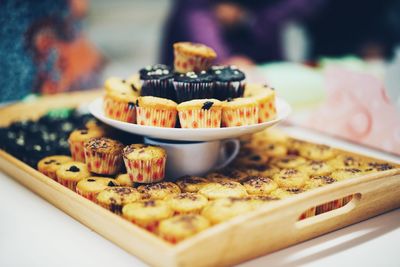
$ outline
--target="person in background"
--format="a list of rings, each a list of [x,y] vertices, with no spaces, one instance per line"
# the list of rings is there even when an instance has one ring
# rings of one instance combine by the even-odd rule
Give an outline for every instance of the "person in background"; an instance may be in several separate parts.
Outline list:
[[[218,55],[218,61],[225,64],[248,65],[283,59],[281,36],[282,29],[289,20],[301,21],[311,17],[320,10],[326,1],[322,0],[267,0],[263,1],[249,0],[214,1],[210,0],[198,0],[194,1],[176,0],[173,5],[171,13],[165,26],[165,36],[162,44],[161,59],[162,63],[172,64],[173,60],[172,44],[179,41],[189,41],[203,43],[215,49]]]
[[[20,99],[30,93],[42,93],[47,94],[80,89],[93,88],[99,84],[99,71],[103,65],[103,58],[91,43],[83,36],[81,24],[87,10],[87,0],[58,0],[26,1],[5,0],[1,2],[0,19],[0,102],[10,101]]]

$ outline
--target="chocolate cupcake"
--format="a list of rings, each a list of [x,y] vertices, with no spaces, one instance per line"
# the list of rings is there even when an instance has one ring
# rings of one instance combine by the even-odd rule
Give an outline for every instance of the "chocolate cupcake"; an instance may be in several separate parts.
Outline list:
[[[214,98],[222,101],[231,98],[235,98],[242,97],[244,92],[244,86],[245,74],[241,71],[235,66],[213,66],[210,71],[214,77],[215,82],[214,85]]]
[[[165,65],[161,64],[157,64],[155,65],[151,65],[147,66],[139,71],[140,75],[140,79],[143,81],[141,95],[144,96],[153,96],[165,98],[170,99],[175,101],[176,97],[173,85],[173,72],[171,68]]]
[[[183,74],[179,74],[175,75],[173,83],[177,98],[177,102],[179,103],[195,99],[199,99],[212,98],[213,94],[213,89],[214,79],[213,75],[204,71],[199,72],[201,73],[190,72]]]

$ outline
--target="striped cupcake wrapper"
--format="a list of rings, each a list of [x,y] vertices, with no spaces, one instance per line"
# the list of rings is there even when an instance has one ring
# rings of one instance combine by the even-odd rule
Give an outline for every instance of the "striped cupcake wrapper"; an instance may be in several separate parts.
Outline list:
[[[134,103],[128,103],[117,101],[109,97],[105,97],[104,100],[104,110],[105,114],[107,117],[121,121],[132,123],[136,123],[136,112]]]
[[[77,161],[85,163],[85,157],[84,146],[84,142],[78,142],[69,140],[69,144],[70,148],[71,156],[74,161]]]
[[[78,182],[79,181],[73,181],[65,179],[62,179],[58,178],[58,182],[62,185],[70,189],[75,192],[76,190],[76,186]]]
[[[163,110],[159,109],[142,107],[137,107],[137,124],[141,125],[150,126],[162,127],[173,128],[175,127],[176,121],[177,111],[175,110],[166,110],[168,109]]]
[[[229,98],[234,98],[243,97],[244,92],[244,88],[245,82],[243,81],[236,81],[224,82],[216,81],[214,84],[214,98],[223,101]]]
[[[152,96],[165,98],[173,100],[177,99],[176,98],[176,94],[173,85],[173,77],[172,77],[168,79],[159,79],[143,80],[142,88],[141,92],[141,96]]]
[[[108,154],[91,151],[85,148],[85,160],[87,164],[89,171],[97,174],[108,175],[113,175],[117,173],[118,173],[122,166],[122,156],[117,154]]]
[[[93,202],[97,203],[97,194],[98,196],[99,192],[84,192],[82,191],[78,188],[76,188],[76,193],[77,193],[82,196],[88,199]]]
[[[268,100],[259,104],[259,113],[258,122],[260,123],[274,119],[276,115],[275,98],[272,98]]]
[[[207,71],[211,66],[214,60],[214,59],[193,55],[189,55],[187,54],[174,51],[174,67],[175,71],[181,73],[194,72]]]
[[[181,82],[175,81],[173,82],[177,98],[177,102],[179,103],[195,99],[203,99],[212,98],[214,93],[213,94],[213,89],[214,83],[212,82],[201,82],[197,83],[193,82]]]
[[[105,208],[118,215],[121,215],[122,213],[122,207],[124,206],[117,204],[113,203],[109,204],[101,203],[98,202],[96,198],[96,203]]]

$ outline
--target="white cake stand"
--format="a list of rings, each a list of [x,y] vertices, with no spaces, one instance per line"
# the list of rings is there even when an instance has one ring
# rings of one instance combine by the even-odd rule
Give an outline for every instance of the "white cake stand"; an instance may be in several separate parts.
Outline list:
[[[247,134],[249,134],[261,131],[278,123],[287,118],[291,111],[291,107],[287,102],[280,98],[276,99],[277,116],[274,120],[247,126],[228,127],[220,128],[201,128],[193,129],[173,128],[169,128],[149,126],[145,126],[119,121],[106,117],[103,111],[103,98],[98,98],[89,104],[89,110],[93,116],[108,125],[126,132],[146,136],[152,138],[179,141],[211,141],[235,138]]]

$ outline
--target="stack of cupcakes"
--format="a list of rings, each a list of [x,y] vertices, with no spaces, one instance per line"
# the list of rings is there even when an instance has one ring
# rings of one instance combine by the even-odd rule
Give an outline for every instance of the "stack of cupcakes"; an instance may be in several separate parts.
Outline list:
[[[242,126],[265,122],[274,118],[276,114],[275,103],[275,92],[271,88],[258,84],[245,84],[245,74],[235,66],[211,66],[217,55],[213,49],[202,44],[186,42],[174,43],[174,68],[161,64],[149,65],[139,71],[138,75],[126,80],[113,77],[108,79],[105,84],[106,94],[104,100],[104,111],[106,116],[121,121],[140,124],[144,126],[194,128],[213,128]]]

